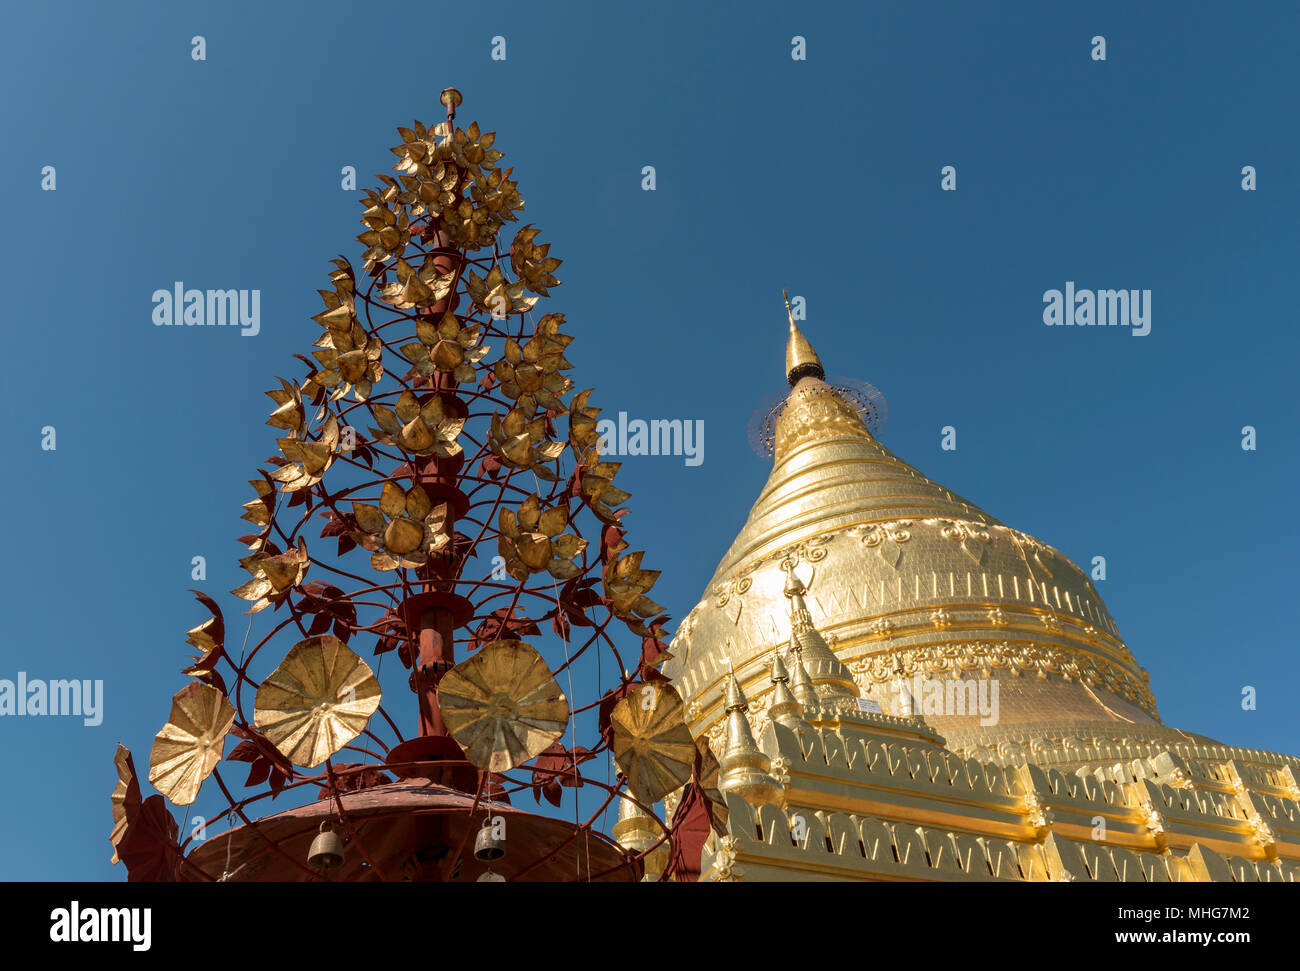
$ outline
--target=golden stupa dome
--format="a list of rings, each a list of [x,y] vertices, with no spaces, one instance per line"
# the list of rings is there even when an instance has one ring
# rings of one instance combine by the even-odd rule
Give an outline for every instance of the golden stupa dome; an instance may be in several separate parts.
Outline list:
[[[699,602],[682,621],[663,669],[686,701],[692,733],[716,736],[724,729],[727,681],[733,668],[753,709],[762,710],[775,689],[769,673],[777,652],[803,653],[817,693],[845,710],[852,695],[877,701],[886,715],[919,715],[952,743],[971,745],[1076,733],[1144,737],[1180,734],[1161,725],[1146,674],[1127,647],[1090,578],[1063,553],[1001,522],[910,466],[875,439],[849,398],[825,382],[819,357],[791,319],[786,369],[792,388],[773,430],[774,465],[766,484]],[[996,711],[991,717],[952,701],[942,710],[926,709],[916,689],[929,683],[972,680],[996,684]]]

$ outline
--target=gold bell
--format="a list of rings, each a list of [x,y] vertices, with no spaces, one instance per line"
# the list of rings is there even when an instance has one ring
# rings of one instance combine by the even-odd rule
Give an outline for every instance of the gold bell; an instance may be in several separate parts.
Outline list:
[[[329,824],[327,820],[321,824],[319,833],[313,840],[308,856],[309,865],[322,871],[327,871],[336,868],[342,864],[344,859],[344,850],[341,838],[329,828]]]
[[[505,855],[504,822],[499,816],[494,824],[493,817],[488,817],[476,837],[475,850],[475,858],[481,862],[491,862],[499,859]]]

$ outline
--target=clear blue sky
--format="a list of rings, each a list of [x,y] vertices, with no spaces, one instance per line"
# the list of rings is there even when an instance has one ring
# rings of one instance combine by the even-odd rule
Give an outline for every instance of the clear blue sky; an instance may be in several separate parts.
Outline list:
[[[889,399],[885,444],[929,475],[1082,564],[1104,554],[1110,576],[1098,587],[1153,685],[1165,722],[1234,743],[1297,754],[1296,691],[1297,261],[1297,7],[1293,4],[802,3],[690,4],[53,4],[8,6],[0,35],[7,298],[4,508],[8,509],[0,677],[104,679],[104,724],[90,729],[72,719],[0,718],[6,784],[0,804],[0,878],[126,878],[108,864],[113,746],[122,739],[144,765],[187,656],[182,633],[204,617],[189,595],[191,557],[208,557],[208,583],[239,634],[239,511],[256,465],[275,450],[263,393],[277,374],[300,376],[330,257],[359,255],[358,193],[340,190],[340,167],[355,164],[364,186],[391,167],[395,126],[439,117],[438,91],[454,83],[466,96],[458,120],[496,130],[533,220],[565,261],[547,308],[568,314],[578,387],[593,386],[608,413],[705,421],[705,462],[694,469],[673,458],[628,459],[619,483],[634,493],[631,538],[665,573],[655,593],[678,619],[695,603],[768,473],[745,439],[750,412],[782,383],[783,285],[808,299],[807,332],[832,372],[873,382]],[[261,289],[262,333],[152,326],[150,294],[179,280],[196,287]],[[1151,289],[1152,332],[1044,327],[1041,294],[1072,280],[1080,287]],[[943,165],[957,166],[958,191],[940,192]],[[958,428],[958,450],[940,450],[941,426]],[[1258,688],[1258,711],[1240,709],[1242,685]],[[1257,167],[1258,191],[1241,191],[1242,166]],[[57,191],[40,191],[43,165],[57,167]],[[1241,450],[1241,426],[1256,426],[1258,450]],[[57,452],[39,448],[44,425],[57,427]],[[657,191],[641,191],[642,166],[656,166]],[[489,58],[493,34],[506,37],[506,61]],[[807,38],[807,61],[791,60],[792,36]],[[1106,37],[1107,61],[1090,59],[1092,36]],[[191,60],[192,36],[206,37],[207,61]]]

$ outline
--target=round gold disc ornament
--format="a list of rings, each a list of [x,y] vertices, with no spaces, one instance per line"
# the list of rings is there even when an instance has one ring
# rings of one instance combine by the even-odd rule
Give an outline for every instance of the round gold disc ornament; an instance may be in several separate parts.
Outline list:
[[[149,782],[174,805],[183,806],[193,803],[203,782],[222,758],[225,739],[235,716],[235,710],[221,690],[194,680],[174,695],[167,724],[157,734],[150,756]]]
[[[542,656],[529,644],[515,640],[499,640],[485,645],[474,655],[449,670],[438,685],[438,699],[447,730],[465,752],[470,763],[483,770],[499,773],[523,764],[546,749],[564,733],[570,714],[569,703]]]
[[[315,768],[358,736],[379,706],[382,693],[378,681],[369,666],[335,636],[326,634],[307,638],[293,646],[279,666],[262,683],[255,696],[254,723],[293,764]]]
[[[684,706],[678,693],[667,683],[654,681],[632,687],[630,692],[615,705],[609,717],[614,734],[613,757],[620,771],[627,779],[632,794],[642,802],[651,803],[676,790],[691,778],[696,752],[695,742],[684,720]]]

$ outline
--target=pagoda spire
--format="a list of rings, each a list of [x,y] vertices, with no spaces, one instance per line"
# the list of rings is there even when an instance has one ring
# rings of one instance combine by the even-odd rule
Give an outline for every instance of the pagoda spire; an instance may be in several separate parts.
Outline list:
[[[804,598],[805,586],[795,573],[793,561],[787,559],[782,565],[787,574],[784,593],[790,601],[791,631],[790,646],[798,666],[806,666],[806,676],[810,677],[813,685],[821,689],[817,695],[828,698],[838,697],[857,698],[857,687],[850,671],[836,656],[813,623]],[[795,684],[795,696],[806,705],[806,701],[799,697],[800,679],[796,669]]]
[[[768,715],[775,722],[794,731],[799,731],[810,727],[803,717],[803,706],[791,691],[787,669],[779,650],[773,650],[770,679],[773,686],[773,697],[768,709]],[[805,669],[804,678],[807,682],[807,674]]]
[[[787,292],[783,289],[789,325],[789,335],[786,353],[786,367],[787,379],[791,387],[795,386],[803,377],[824,378],[825,374],[821,361],[811,344],[796,325]]]
[[[794,670],[792,681],[792,693],[805,712],[810,706],[815,706],[819,703],[815,689],[800,655],[792,646],[791,650]]]
[[[613,825],[611,832],[616,841],[629,852],[643,857],[644,874],[643,881],[652,882],[658,879],[668,862],[668,848],[663,838],[664,828],[657,820],[626,795],[619,797],[618,821]]]
[[[755,741],[746,715],[748,704],[733,671],[729,672],[726,699],[726,724],[723,755],[719,760],[719,790],[735,793],[755,805],[767,804],[780,805],[784,799],[784,788],[769,774],[770,759],[760,751]]]

